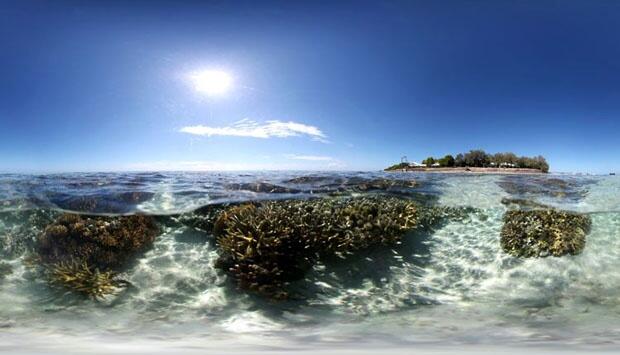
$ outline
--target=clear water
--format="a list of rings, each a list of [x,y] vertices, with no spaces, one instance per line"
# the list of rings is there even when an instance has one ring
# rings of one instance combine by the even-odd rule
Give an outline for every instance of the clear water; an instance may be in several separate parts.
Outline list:
[[[49,352],[200,352],[206,349],[225,349],[243,352],[346,352],[348,348],[368,352],[415,349],[455,349],[538,348],[563,350],[620,350],[620,177],[610,176],[524,176],[356,173],[314,173],[325,178],[302,184],[285,183],[305,173],[249,173],[159,173],[27,175],[0,175],[0,255],[14,270],[0,282],[0,351]],[[218,255],[210,236],[175,221],[177,213],[189,215],[199,206],[221,202],[316,196],[338,188],[348,180],[378,177],[419,180],[420,186],[396,191],[403,196],[424,196],[440,205],[477,207],[465,220],[446,223],[433,231],[408,234],[401,245],[367,252],[358,259],[331,265],[317,265],[300,285],[300,290],[312,290],[304,301],[272,302],[239,290],[213,265]],[[61,210],[85,211],[106,214],[150,213],[156,215],[165,227],[153,246],[123,277],[135,285],[122,293],[99,302],[59,293],[25,267],[29,240],[41,232],[40,221]],[[523,198],[591,215],[593,224],[584,253],[574,256],[522,260],[503,254],[498,243],[505,205],[500,202],[505,197]],[[239,190],[237,184],[260,181],[294,189],[283,193],[261,193]]]

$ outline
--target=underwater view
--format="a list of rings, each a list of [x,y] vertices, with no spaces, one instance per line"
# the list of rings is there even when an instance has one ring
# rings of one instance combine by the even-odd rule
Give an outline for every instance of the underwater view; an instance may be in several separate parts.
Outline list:
[[[418,173],[340,173],[250,172],[246,173],[98,173],[38,175],[0,174],[0,315],[2,351],[100,353],[137,350],[157,352],[226,349],[242,353],[304,351],[429,349],[434,346],[463,350],[497,346],[518,348],[537,346],[561,350],[620,349],[620,328],[616,327],[620,311],[620,179],[614,176],[552,175],[473,175]]]
[[[620,353],[620,20],[620,0],[0,0],[0,354],[319,354],[517,354]]]

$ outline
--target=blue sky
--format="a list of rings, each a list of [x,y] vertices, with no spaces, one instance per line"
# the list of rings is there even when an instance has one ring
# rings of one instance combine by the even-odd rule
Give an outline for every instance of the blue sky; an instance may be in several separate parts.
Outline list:
[[[30,172],[63,171],[252,169],[375,170],[398,161],[402,154],[413,160],[482,148],[490,152],[511,151],[521,155],[546,155],[554,171],[607,172],[620,169],[620,123],[620,1],[281,1],[210,1],[0,1],[0,8],[0,171]],[[208,69],[229,73],[233,84],[227,93],[213,97],[197,90],[191,76]]]

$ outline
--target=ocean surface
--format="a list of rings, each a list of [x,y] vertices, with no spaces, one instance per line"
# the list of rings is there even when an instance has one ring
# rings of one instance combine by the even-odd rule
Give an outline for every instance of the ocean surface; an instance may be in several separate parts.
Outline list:
[[[620,351],[620,177],[564,175],[524,176],[346,172],[340,173],[274,172],[248,173],[122,173],[34,175],[0,174],[0,259],[10,268],[0,280],[0,352],[47,353],[178,353],[229,352],[246,353],[372,353],[383,352],[406,353],[414,349],[428,353],[498,351]],[[303,299],[272,301],[240,289],[214,264],[219,254],[211,235],[179,222],[179,216],[191,216],[194,210],[204,205],[257,200],[317,198],[335,193],[386,194],[421,200],[433,205],[473,207],[466,218],[441,224],[432,230],[407,234],[400,245],[368,251],[363,257],[313,268],[300,286],[315,290]],[[108,215],[155,214],[163,229],[152,247],[122,274],[133,285],[120,293],[98,301],[58,291],[34,273],[28,262],[32,243],[50,221],[63,211]],[[521,259],[503,253],[499,242],[506,197],[522,199],[591,215],[592,225],[583,254],[574,256]],[[416,180],[416,187],[391,188],[384,191],[352,191],[347,187],[376,178]]]

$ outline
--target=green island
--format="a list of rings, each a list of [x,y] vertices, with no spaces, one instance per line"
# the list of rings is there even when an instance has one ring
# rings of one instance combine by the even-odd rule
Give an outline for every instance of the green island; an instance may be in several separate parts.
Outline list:
[[[476,150],[471,150],[466,153],[460,153],[455,156],[448,154],[441,158],[429,157],[419,163],[407,161],[406,157],[401,158],[401,162],[384,169],[386,171],[403,171],[458,172],[493,173],[510,173],[533,174],[548,173],[549,169],[549,165],[544,157],[540,155],[535,157],[518,156],[511,152],[490,154],[481,149]]]

